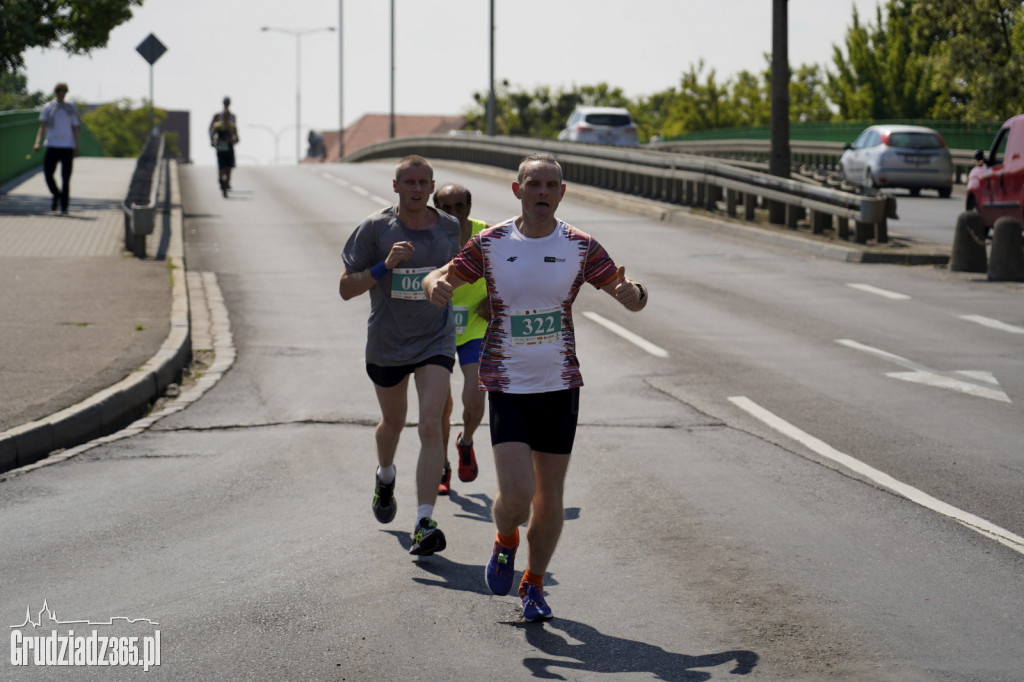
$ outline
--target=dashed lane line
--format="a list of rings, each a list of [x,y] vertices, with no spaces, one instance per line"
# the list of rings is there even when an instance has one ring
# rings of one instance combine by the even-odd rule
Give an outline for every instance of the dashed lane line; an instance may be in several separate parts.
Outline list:
[[[968,321],[990,328],[1016,334],[1024,334],[1024,327],[1014,325],[1006,323],[990,318],[978,315],[959,315],[958,318]]]
[[[584,311],[584,316],[634,344],[650,354],[662,358],[668,358],[668,352],[634,333],[594,312]]]
[[[856,283],[847,283],[847,286],[851,288],[876,295],[893,300],[907,300],[911,298],[910,296],[900,293],[876,287],[868,284]]]

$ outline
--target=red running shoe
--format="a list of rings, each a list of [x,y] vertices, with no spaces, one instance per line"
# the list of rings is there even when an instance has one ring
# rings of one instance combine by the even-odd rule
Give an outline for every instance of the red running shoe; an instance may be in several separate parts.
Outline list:
[[[456,440],[456,447],[459,459],[458,468],[458,475],[460,480],[464,482],[470,482],[476,479],[478,475],[478,467],[475,455],[475,451],[472,444],[468,445],[461,445],[462,433],[460,432]]]

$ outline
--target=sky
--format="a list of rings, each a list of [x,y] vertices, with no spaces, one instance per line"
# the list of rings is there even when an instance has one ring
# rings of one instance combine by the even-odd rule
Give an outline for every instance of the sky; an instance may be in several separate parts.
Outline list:
[[[300,94],[302,154],[308,130],[337,130],[343,118],[346,127],[366,113],[388,114],[391,107],[391,1],[372,0],[145,0],[132,19],[113,30],[107,47],[86,56],[69,56],[59,49],[32,49],[25,54],[28,89],[50,93],[56,81],[68,81],[71,100],[98,104],[128,97],[138,104],[150,94],[150,65],[134,50],[151,32],[169,49],[152,67],[155,106],[191,112],[191,152],[194,164],[215,164],[215,153],[206,143],[205,130],[225,95],[231,97],[242,141],[236,149],[239,164],[295,163],[296,94]],[[494,0],[494,78],[528,90],[544,85],[554,89],[605,82],[634,98],[678,86],[682,74],[703,60],[706,73],[713,69],[720,82],[743,70],[760,73],[771,50],[772,0],[632,0],[622,3],[602,3],[591,0]],[[488,91],[490,75],[490,0],[394,0],[394,105],[396,114],[463,114],[473,106],[473,93]],[[878,0],[789,0],[789,60],[794,66],[813,63],[831,67],[833,46],[843,46],[855,6],[863,22],[874,21]]]

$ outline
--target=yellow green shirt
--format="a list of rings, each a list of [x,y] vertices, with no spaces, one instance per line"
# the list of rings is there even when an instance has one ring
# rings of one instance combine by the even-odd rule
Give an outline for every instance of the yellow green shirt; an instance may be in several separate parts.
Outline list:
[[[476,313],[477,306],[487,298],[486,282],[483,277],[473,283],[461,286],[454,291],[451,301],[456,315],[456,345],[460,346],[474,339],[483,338],[488,322]],[[471,226],[471,237],[487,227],[485,222],[470,218]]]

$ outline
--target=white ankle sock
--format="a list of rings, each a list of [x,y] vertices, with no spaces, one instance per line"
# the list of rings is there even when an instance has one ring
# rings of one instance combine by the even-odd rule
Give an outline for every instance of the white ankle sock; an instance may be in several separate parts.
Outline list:
[[[377,474],[383,484],[387,485],[391,484],[395,479],[396,475],[396,469],[394,465],[385,468],[378,466]]]
[[[432,517],[433,509],[433,505],[429,504],[420,504],[417,509],[417,516],[416,525],[418,526],[421,519],[426,518]]]

